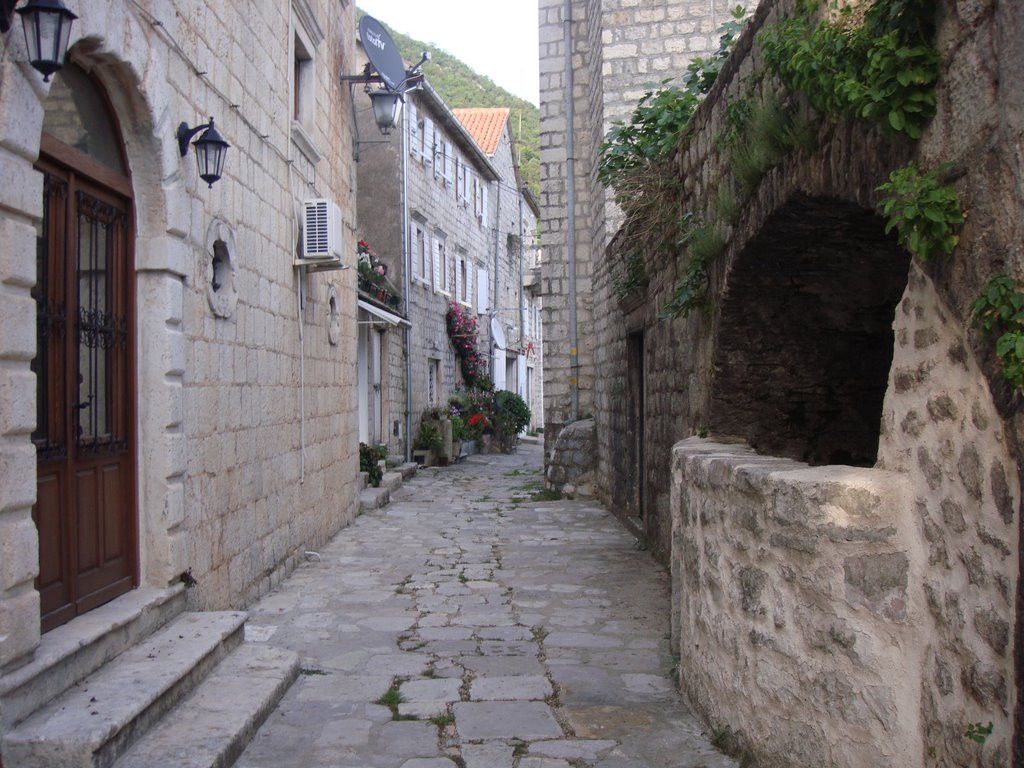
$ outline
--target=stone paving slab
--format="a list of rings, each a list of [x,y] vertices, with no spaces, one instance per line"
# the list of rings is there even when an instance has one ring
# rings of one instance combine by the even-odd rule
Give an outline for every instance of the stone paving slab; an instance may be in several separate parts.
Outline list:
[[[678,768],[736,768],[736,762],[715,750],[682,704],[670,678],[672,662],[668,641],[670,612],[668,575],[613,517],[593,501],[532,502],[529,497],[541,479],[542,448],[524,445],[512,456],[476,455],[450,467],[422,469],[392,493],[389,506],[367,511],[252,609],[246,640],[292,650],[301,656],[303,672],[235,765],[241,768]]]

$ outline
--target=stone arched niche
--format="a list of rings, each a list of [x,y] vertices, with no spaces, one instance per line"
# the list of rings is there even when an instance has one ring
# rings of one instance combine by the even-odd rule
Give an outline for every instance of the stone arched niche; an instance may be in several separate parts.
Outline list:
[[[854,203],[831,199],[796,197],[772,215],[732,262],[722,296],[715,354],[709,425],[716,434],[741,437],[760,453],[786,457],[813,464],[846,464],[869,467],[876,462],[882,407],[892,360],[894,310],[907,283],[909,256],[884,230],[884,220]]]

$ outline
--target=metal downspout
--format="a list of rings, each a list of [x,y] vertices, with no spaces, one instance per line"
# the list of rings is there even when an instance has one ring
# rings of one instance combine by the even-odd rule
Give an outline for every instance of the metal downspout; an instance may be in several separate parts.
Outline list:
[[[496,192],[496,205],[494,221],[494,291],[491,298],[489,312],[490,318],[496,319],[500,324],[501,320],[497,316],[497,307],[500,306],[499,297],[500,251],[500,208],[502,184],[499,178],[495,184]],[[497,381],[497,365],[505,366],[504,353],[503,349],[500,361],[492,330],[489,326],[488,330],[491,335],[492,358],[494,367],[492,375],[492,381]]]
[[[408,163],[409,110],[402,109],[402,132],[400,144],[401,160],[402,251],[404,255],[403,282],[405,315],[407,319],[411,317],[410,307],[412,254],[409,239]],[[405,423],[404,432],[405,462],[412,462],[411,434],[412,420],[412,391],[411,326],[406,326],[403,330],[403,342],[405,361]]]
[[[568,223],[567,230],[567,266],[569,331],[570,385],[570,406],[569,423],[579,419],[578,356],[577,303],[576,286],[576,191],[575,187],[574,84],[572,61],[572,0],[564,0],[563,24],[564,74],[566,123],[567,128],[566,145],[567,156],[566,165],[566,194]]]
[[[526,311],[523,282],[524,278],[524,253],[523,198],[523,192],[519,189],[518,198],[518,220],[519,238],[518,271],[519,335],[519,343],[520,353],[525,355],[524,351],[526,344],[525,330],[526,324]],[[518,382],[520,391],[525,391],[524,382]]]

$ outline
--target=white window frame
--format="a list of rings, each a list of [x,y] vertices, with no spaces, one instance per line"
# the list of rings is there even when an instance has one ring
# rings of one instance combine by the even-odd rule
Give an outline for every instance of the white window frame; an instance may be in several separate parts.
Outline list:
[[[428,117],[423,117],[423,124],[421,154],[420,160],[426,168],[433,170],[434,164],[433,154],[434,140],[434,122]]]
[[[447,141],[443,141],[444,163],[444,179],[446,188],[452,188],[454,185],[454,154],[453,145]]]
[[[476,270],[477,292],[475,297],[471,295],[471,301],[475,299],[476,307],[477,314],[487,314],[490,309],[491,300],[490,295],[490,276],[487,268],[476,265]]]
[[[431,285],[431,274],[428,268],[430,264],[430,239],[427,233],[426,223],[414,218],[410,224],[411,276],[413,281],[426,285]]]
[[[291,122],[290,129],[291,140],[303,155],[315,166],[322,156],[311,134],[315,121],[317,78],[316,49],[326,37],[309,0],[292,0],[290,47],[289,113]]]
[[[439,231],[434,234],[432,252],[434,291],[450,298],[449,265],[446,244],[446,235]]]

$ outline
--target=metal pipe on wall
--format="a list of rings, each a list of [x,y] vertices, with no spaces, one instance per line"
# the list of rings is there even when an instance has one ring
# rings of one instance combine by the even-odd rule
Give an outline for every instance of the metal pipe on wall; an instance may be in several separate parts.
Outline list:
[[[401,240],[404,258],[403,275],[404,305],[406,318],[410,317],[411,274],[412,262],[411,245],[409,241],[408,162],[408,139],[410,132],[408,109],[402,109],[402,128],[400,144],[401,162],[402,229]],[[411,326],[406,326],[403,330],[403,338],[406,386],[404,432],[405,459],[407,463],[412,461],[411,433],[412,421],[412,389]],[[410,101],[413,95],[407,94]]]
[[[579,399],[578,376],[579,368],[578,351],[576,263],[575,170],[574,154],[575,150],[574,131],[574,83],[572,61],[572,0],[564,0],[563,22],[564,76],[566,123],[566,176],[567,230],[567,266],[569,331],[570,383],[570,423],[579,419]]]

